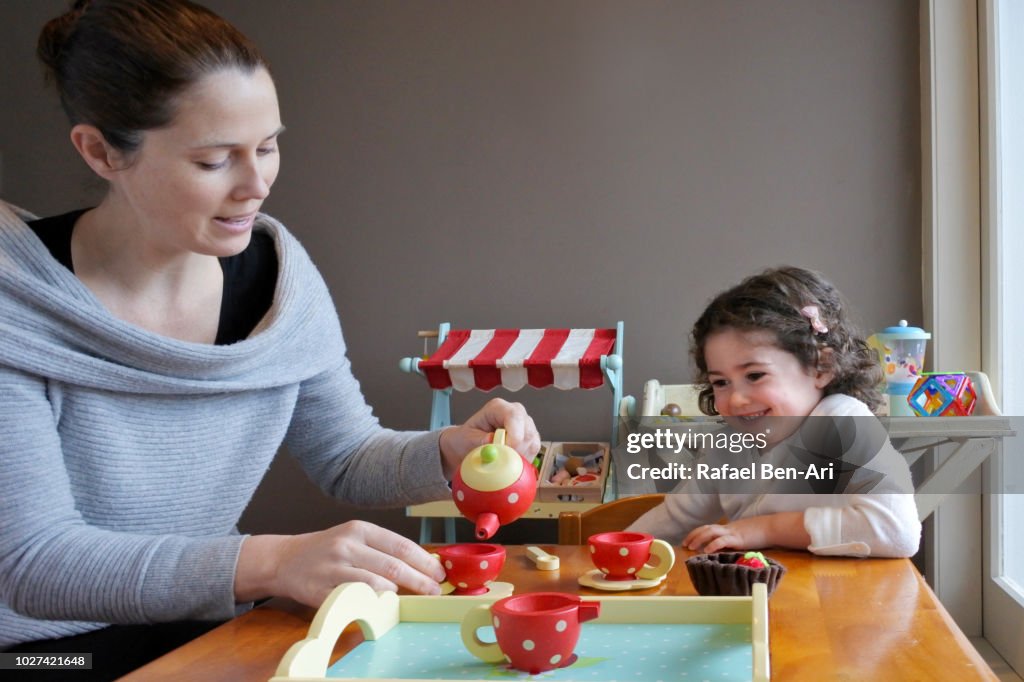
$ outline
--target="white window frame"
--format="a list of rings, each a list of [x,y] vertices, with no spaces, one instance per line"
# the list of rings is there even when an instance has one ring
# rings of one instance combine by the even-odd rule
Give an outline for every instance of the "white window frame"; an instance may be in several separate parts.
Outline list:
[[[1003,196],[1016,196],[1024,187],[1024,170],[1021,166],[1020,134],[1016,132],[1016,148],[1010,149],[1002,131],[1021,110],[1021,92],[1010,94],[1006,75],[1012,72],[1015,83],[1024,79],[1024,51],[1014,45],[1024,37],[1024,29],[1010,24],[1010,13],[1020,18],[1021,10],[1006,3],[1019,0],[981,0],[979,4],[979,31],[981,50],[981,92],[982,206],[981,225],[983,270],[987,275],[982,281],[984,310],[996,313],[983,318],[982,330],[985,354],[990,360],[991,374],[997,377],[1000,397],[1009,414],[1020,415],[1021,362],[1014,357],[1005,355],[1011,332],[1004,317],[1006,300],[1001,293],[1009,288],[1015,290],[1022,278],[1015,268],[1012,272],[1004,268],[1004,257],[1008,247],[1011,260],[1020,254],[1021,236],[1010,234],[1011,227],[1004,209]],[[1024,597],[1019,586],[1005,579],[1003,569],[1007,548],[1004,544],[1007,504],[1020,509],[1019,496],[983,495],[983,573],[982,590],[983,634],[996,651],[1019,673],[1024,673]],[[1002,461],[998,459],[986,466],[986,473],[995,488],[1006,480]],[[1007,457],[1020,457],[1020,434],[1006,450]],[[1012,210],[1009,221],[1020,221],[1020,199],[1010,202]],[[1013,324],[1019,323],[1019,315],[1015,313]],[[1012,468],[1019,471],[1019,463]]]
[[[978,0],[921,0],[922,243],[924,325],[932,334],[929,350],[932,368],[991,371],[982,358],[981,219],[981,178],[979,117]],[[964,491],[980,491],[980,474],[975,474],[965,482],[957,494],[948,496],[925,525],[925,573],[932,588],[968,637],[982,635],[981,585],[982,575],[982,507],[980,495]]]
[[[922,251],[925,325],[933,332],[932,367],[980,369],[989,376],[1000,405],[1004,367],[1000,317],[1003,268],[998,247],[1001,226],[999,161],[998,50],[1000,0],[921,0],[922,127]],[[925,569],[930,584],[967,636],[984,636],[1015,670],[1024,672],[1024,605],[1012,598],[998,578],[1001,547],[998,522],[1001,497],[981,494],[982,476],[998,476],[998,460],[967,481],[958,493],[947,497],[925,529],[926,546]]]

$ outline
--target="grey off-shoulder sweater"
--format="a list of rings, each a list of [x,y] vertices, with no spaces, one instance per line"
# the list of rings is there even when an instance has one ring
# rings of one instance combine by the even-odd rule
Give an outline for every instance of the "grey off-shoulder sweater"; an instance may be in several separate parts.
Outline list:
[[[225,346],[188,343],[153,334],[112,317],[73,274],[57,262],[13,208],[0,201],[0,646],[85,632],[108,624],[227,618],[236,613],[232,583],[241,542],[235,524],[282,443],[326,493],[351,503],[370,506],[395,506],[442,498],[450,493],[441,469],[437,433],[401,433],[383,429],[371,412],[350,369],[338,319],[324,282],[299,243],[275,220],[261,215],[255,228],[268,231],[276,242],[280,270],[272,308],[247,340]]]

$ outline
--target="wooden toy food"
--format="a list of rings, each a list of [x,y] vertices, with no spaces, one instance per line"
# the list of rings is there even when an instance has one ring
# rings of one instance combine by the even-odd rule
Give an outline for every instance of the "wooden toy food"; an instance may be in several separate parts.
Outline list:
[[[759,552],[721,552],[710,554],[701,554],[687,559],[686,565],[690,580],[699,594],[719,596],[750,596],[753,592],[753,586],[757,583],[766,583],[768,596],[772,594],[786,572],[786,567],[774,560],[766,557]]]
[[[678,417],[682,415],[682,409],[678,404],[674,403],[667,403],[661,410],[660,415],[665,416]]]

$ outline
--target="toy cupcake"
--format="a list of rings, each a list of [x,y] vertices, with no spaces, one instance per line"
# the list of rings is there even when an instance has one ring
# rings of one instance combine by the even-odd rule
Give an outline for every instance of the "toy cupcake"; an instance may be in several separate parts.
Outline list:
[[[781,564],[766,557],[761,552],[723,552],[711,554],[703,554],[692,557],[685,562],[691,582],[700,595],[747,596],[752,593],[752,585],[759,582],[766,584],[769,597],[773,592],[787,569]]]

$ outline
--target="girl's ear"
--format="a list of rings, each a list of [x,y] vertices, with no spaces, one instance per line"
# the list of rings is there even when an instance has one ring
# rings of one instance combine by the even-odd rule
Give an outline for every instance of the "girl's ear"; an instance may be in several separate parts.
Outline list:
[[[75,148],[92,170],[104,179],[109,181],[113,173],[124,166],[123,154],[107,143],[104,136],[99,129],[94,126],[86,124],[77,124],[71,129],[70,138]]]
[[[829,347],[819,348],[818,357],[818,363],[815,372],[815,386],[819,389],[823,389],[831,383],[835,377],[833,365],[834,353],[833,349]]]

